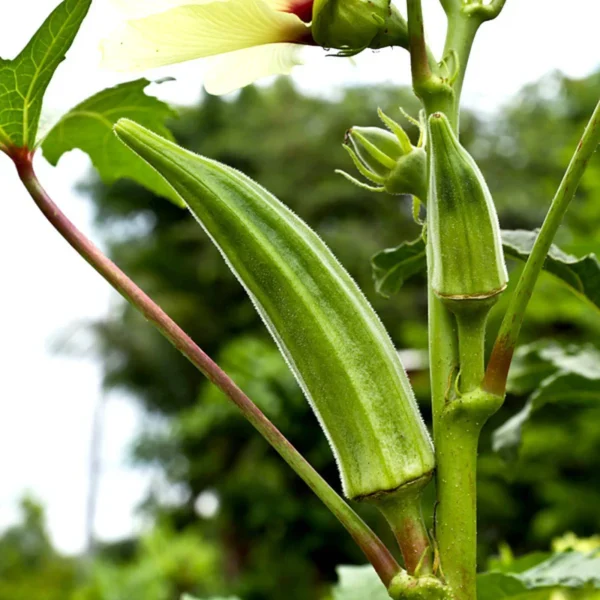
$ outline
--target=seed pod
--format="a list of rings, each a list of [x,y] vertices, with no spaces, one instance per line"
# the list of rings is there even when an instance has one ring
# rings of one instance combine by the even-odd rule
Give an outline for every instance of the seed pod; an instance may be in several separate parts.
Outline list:
[[[432,446],[401,363],[385,329],[357,286],[319,237],[303,222],[266,190],[238,171],[187,151],[130,121],[120,120],[115,129],[121,140],[159,172],[178,193],[221,252],[230,267],[245,288],[290,366],[319,419],[336,455],[345,494],[352,499],[392,490],[412,481],[430,477],[434,464]]]
[[[473,159],[458,141],[446,116],[441,113],[433,113],[429,119],[430,169],[429,193],[427,209],[427,234],[429,242],[432,273],[432,288],[439,297],[452,303],[457,302],[488,300],[498,295],[506,286],[508,279],[502,248],[498,219],[492,198],[483,176]]]
[[[391,131],[376,127],[352,127],[346,134],[344,146],[359,172],[365,177],[380,186],[376,187],[364,184],[342,171],[338,171],[355,184],[373,191],[383,191],[393,194],[410,194],[425,202],[427,195],[427,155],[422,147],[412,145],[409,138],[400,125],[379,111],[380,117]]]
[[[408,43],[407,23],[389,0],[315,0],[313,5],[311,30],[314,41],[320,46],[344,50],[343,54],[351,55],[357,53],[366,48],[379,48],[395,45],[407,47]]]

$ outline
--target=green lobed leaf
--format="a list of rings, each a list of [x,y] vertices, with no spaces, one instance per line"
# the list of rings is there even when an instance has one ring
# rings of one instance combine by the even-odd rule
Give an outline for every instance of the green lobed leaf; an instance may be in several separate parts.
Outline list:
[[[579,258],[565,252],[553,244],[544,263],[543,268],[571,288],[578,296],[592,304],[596,309],[600,309],[600,263],[594,253]],[[527,261],[537,236],[538,231],[515,230],[503,230],[502,235],[504,249],[506,256]]]
[[[205,599],[195,597],[188,594],[184,594],[181,598],[181,600],[239,600],[239,598],[237,597],[232,596],[224,597],[217,597],[203,598]]]
[[[405,242],[394,248],[386,249],[374,255],[371,259],[376,290],[383,296],[388,297],[398,292],[407,279],[426,269],[426,251],[423,237],[411,242]],[[558,278],[581,298],[587,301],[597,309],[600,309],[600,263],[593,253],[580,258],[566,253],[553,244],[543,266],[544,270]],[[537,236],[537,231],[515,230],[502,230],[502,237],[505,256],[524,261],[528,258]]]
[[[517,574],[522,573],[547,560],[552,554],[549,552],[535,552],[515,558],[509,549],[509,556],[502,556],[489,559],[489,571],[494,573]],[[574,549],[569,547],[568,550]]]
[[[64,59],[90,7],[91,0],[64,0],[51,14],[17,57],[12,60],[0,59],[0,145],[6,148],[13,146],[33,148],[35,145],[44,94],[58,66]]]
[[[389,297],[397,293],[407,279],[426,269],[426,251],[424,237],[420,237],[412,242],[405,242],[394,248],[386,249],[373,256],[371,260],[376,291],[384,297]]]
[[[88,154],[103,181],[110,184],[121,178],[129,178],[142,185],[154,193],[170,200],[179,205],[184,206],[178,195],[157,172],[124,144],[113,134],[113,126],[121,118],[130,118],[168,139],[172,140],[173,136],[164,123],[177,114],[170,106],[154,97],[146,95],[144,90],[151,82],[145,79],[140,79],[104,90],[84,101],[72,109],[60,119],[47,135],[42,145],[43,154],[51,164],[56,165],[63,154],[76,148],[80,149]]]
[[[237,597],[232,596],[224,597],[217,597],[203,598],[205,599],[195,597],[188,594],[184,594],[181,598],[181,600],[239,600],[239,598]]]
[[[519,573],[512,573],[492,572],[480,574],[477,581],[478,591],[478,600],[499,600],[503,598],[512,598],[526,594],[529,598],[531,593],[538,590],[556,587],[563,587],[575,589],[582,588],[600,588],[600,554],[597,550],[589,553],[571,552],[565,552],[556,554],[528,569]]]
[[[521,442],[524,430],[538,411],[548,404],[572,404],[577,406],[600,403],[600,352],[592,346],[580,346],[572,345],[565,347],[555,344],[538,343],[521,348],[515,357],[515,363],[520,371],[518,389],[524,389],[523,382],[527,380],[527,368],[522,365],[528,365],[533,368],[533,378],[536,372],[548,374],[530,396],[524,408],[495,431],[493,435],[493,449],[508,459],[516,458]]]
[[[338,566],[336,570],[338,575],[338,583],[333,589],[333,600],[389,600],[389,594],[371,565],[364,566]]]
[[[492,572],[488,573],[479,574],[477,580],[477,600],[499,600],[503,598],[515,597],[524,594],[527,590],[522,582],[516,576],[509,574]]]

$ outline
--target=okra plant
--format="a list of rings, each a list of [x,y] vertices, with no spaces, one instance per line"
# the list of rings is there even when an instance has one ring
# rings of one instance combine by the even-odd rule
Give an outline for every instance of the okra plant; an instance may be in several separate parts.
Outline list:
[[[381,125],[348,128],[344,144],[357,176],[341,171],[351,182],[378,193],[413,195],[417,220],[424,211],[422,238],[410,244],[383,251],[373,259],[377,274],[401,268],[407,250],[413,259],[411,270],[427,269],[430,371],[433,432],[431,437],[420,415],[409,380],[387,332],[359,288],[324,243],[307,225],[269,192],[241,172],[177,146],[164,123],[173,110],[143,91],[149,82],[137,79],[99,93],[70,110],[43,136],[38,131],[44,93],[85,18],[93,0],[63,0],[16,58],[0,61],[0,149],[13,161],[25,189],[56,231],[218,388],[223,392],[340,521],[364,553],[369,567],[342,570],[335,598],[494,599],[562,585],[600,587],[600,557],[593,553],[561,553],[514,572],[476,573],[476,472],[478,441],[482,427],[504,402],[508,373],[529,299],[542,268],[553,266],[547,258],[554,237],[585,170],[600,141],[600,102],[591,116],[533,244],[523,244],[518,236],[503,240],[494,203],[482,172],[460,141],[460,97],[472,46],[481,26],[499,16],[506,0],[440,0],[448,25],[443,54],[436,57],[427,44],[420,0],[410,0],[398,7],[385,0],[113,0],[125,19],[101,44],[104,67],[120,71],[144,70],[202,57],[211,59],[204,86],[212,93],[227,93],[266,75],[289,73],[303,45],[318,46],[342,58],[385,46],[404,48],[410,55],[413,89],[422,107],[419,115],[405,116],[419,127],[421,137],[415,146],[396,119],[380,111]],[[245,290],[290,367],[316,415],[336,459],[346,501],[311,466],[245,394],[168,315],[77,229],[44,190],[33,168],[39,149],[52,164],[74,147],[87,152],[106,183],[127,176],[189,211],[213,242]],[[506,247],[526,261],[488,359],[484,352],[487,317],[509,281],[504,255]],[[380,511],[398,542],[403,565],[351,508],[355,502],[370,503]],[[436,498],[433,531],[427,529],[421,507],[422,492],[434,479]]]

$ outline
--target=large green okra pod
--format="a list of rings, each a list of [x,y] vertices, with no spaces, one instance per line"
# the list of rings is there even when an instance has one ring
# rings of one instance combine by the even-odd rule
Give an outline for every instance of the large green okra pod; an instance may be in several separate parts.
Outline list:
[[[262,187],[238,171],[187,151],[134,123],[122,120],[116,125],[116,132],[123,141],[165,177],[181,197],[216,245],[246,290],[293,371],[316,414],[330,442],[337,460],[345,494],[351,498],[360,498],[393,490],[409,483],[428,479],[434,467],[432,445],[396,351],[380,321],[357,286],[323,242],[305,223]]]

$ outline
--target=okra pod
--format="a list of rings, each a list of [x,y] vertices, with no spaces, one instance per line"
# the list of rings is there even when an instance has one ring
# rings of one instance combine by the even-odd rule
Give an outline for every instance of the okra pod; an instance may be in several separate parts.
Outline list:
[[[489,189],[481,172],[473,159],[458,141],[446,116],[441,113],[433,113],[429,119],[430,171],[429,192],[427,211],[427,234],[431,249],[432,289],[444,301],[455,307],[466,302],[490,301],[505,289],[508,281],[497,214]]]
[[[120,120],[115,129],[120,139],[158,171],[177,192],[221,252],[228,265],[241,282],[294,373],[320,422],[336,457],[345,494],[354,499],[377,496],[415,482],[428,481],[434,467],[434,456],[431,442],[406,375],[393,344],[379,319],[356,284],[320,238],[298,217],[264,188],[233,168],[194,154],[128,120]]]

